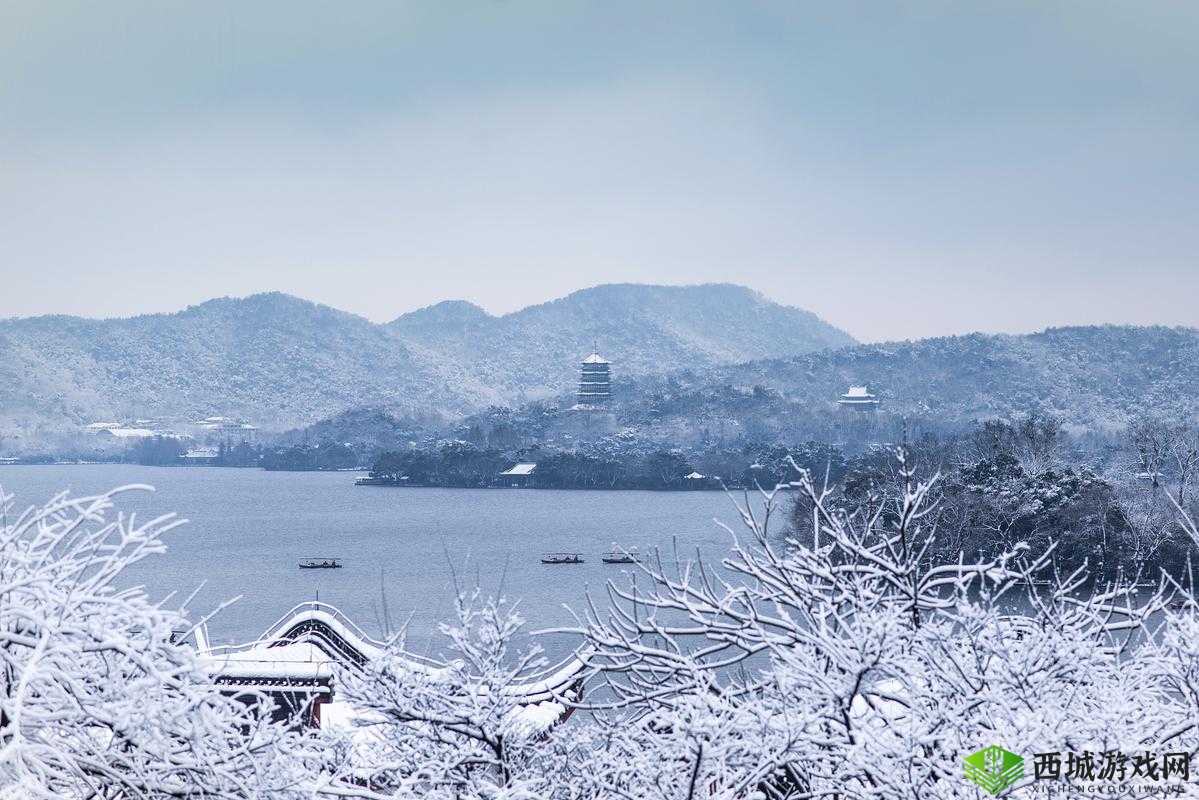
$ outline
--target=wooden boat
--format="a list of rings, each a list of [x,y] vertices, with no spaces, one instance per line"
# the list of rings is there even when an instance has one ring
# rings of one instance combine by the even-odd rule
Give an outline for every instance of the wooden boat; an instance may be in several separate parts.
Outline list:
[[[554,553],[546,553],[541,558],[541,562],[545,564],[580,564],[585,562],[581,555],[577,553],[556,552]]]
[[[617,551],[604,553],[601,557],[602,562],[608,564],[625,564],[640,563],[640,558],[635,552]]]
[[[315,557],[301,559],[298,566],[303,569],[329,569],[340,568],[343,566],[339,558],[331,557]]]

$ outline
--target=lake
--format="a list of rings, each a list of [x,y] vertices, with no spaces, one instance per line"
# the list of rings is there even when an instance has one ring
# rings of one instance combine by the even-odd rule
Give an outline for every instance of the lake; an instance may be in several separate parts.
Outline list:
[[[147,559],[131,574],[131,582],[144,584],[155,599],[176,591],[181,598],[203,585],[190,607],[192,614],[207,612],[226,599],[241,597],[208,626],[214,642],[252,641],[295,604],[319,598],[338,607],[371,634],[382,634],[384,595],[393,628],[407,619],[409,649],[434,654],[442,647],[436,624],[452,617],[455,573],[460,583],[518,600],[529,630],[571,623],[566,606],[581,609],[588,590],[603,603],[605,582],[629,571],[628,565],[603,565],[598,556],[615,545],[647,551],[677,546],[688,558],[698,551],[713,559],[726,553],[730,539],[716,519],[734,528],[739,522],[732,500],[722,492],[580,491],[355,487],[356,473],[288,473],[246,469],[120,465],[0,466],[0,487],[14,496],[17,509],[41,503],[60,490],[89,495],[129,483],[151,484],[157,491],[126,493],[117,508],[145,515],[175,512],[189,523],[167,534],[168,554]],[[302,556],[327,556],[343,558],[345,567],[337,570],[300,570],[296,564]],[[542,565],[538,559],[544,551],[581,551],[587,562],[580,565]],[[542,637],[541,644],[552,659],[565,655],[573,643],[563,637]]]

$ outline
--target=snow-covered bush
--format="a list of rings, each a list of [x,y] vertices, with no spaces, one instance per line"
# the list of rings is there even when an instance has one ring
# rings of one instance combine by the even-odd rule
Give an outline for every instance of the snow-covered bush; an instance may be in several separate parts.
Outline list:
[[[1024,542],[992,560],[936,562],[936,507],[930,503],[931,482],[915,482],[901,459],[906,491],[862,517],[831,509],[806,475],[790,488],[806,493],[819,535],[814,542],[773,542],[767,531],[777,495],[764,495],[765,514],[742,509],[745,535],[735,534],[732,552],[719,567],[656,558],[628,586],[609,586],[611,605],[592,605],[578,629],[589,645],[584,656],[603,679],[604,689],[592,688],[591,702],[626,718],[595,737],[590,762],[576,783],[597,798],[610,783],[625,797],[742,798],[755,791],[766,797],[911,798],[975,797],[961,773],[962,757],[993,743],[1023,752],[1194,751],[1199,710],[1193,690],[1195,616],[1190,594],[1166,580],[1152,588],[1092,584],[1084,569],[1065,576],[1054,571],[1051,551],[1032,553]]]
[[[769,528],[783,493],[764,493],[760,511],[746,502],[728,556],[716,565],[658,553],[578,615],[579,653],[593,676],[583,699],[564,691],[541,709],[524,705],[543,665],[537,650],[517,652],[521,618],[511,606],[473,592],[460,592],[456,621],[443,626],[447,655],[437,662],[410,658],[401,635],[360,670],[337,676],[338,702],[353,709],[354,726],[301,734],[270,723],[259,700],[221,695],[192,652],[172,635],[185,620],[118,581],[124,568],[163,548],[161,535],[176,522],[165,516],[145,522],[112,514],[112,494],[54,501],[15,517],[8,502],[0,540],[0,790],[2,798],[408,798],[628,798],[743,800],[977,797],[962,775],[962,758],[990,744],[1022,752],[1194,752],[1199,746],[1199,608],[1191,591],[1164,574],[1153,587],[1094,582],[1083,568],[1066,574],[1055,569],[1052,547],[1038,552],[1022,541],[992,559],[942,558],[932,481],[919,481],[901,456],[897,469],[903,491],[855,514],[836,509],[805,473],[789,490],[806,493],[814,536],[781,541]],[[571,705],[577,710],[566,724],[547,724]]]
[[[476,590],[458,593],[456,621],[439,626],[449,646],[443,660],[415,659],[405,648],[404,631],[391,638],[387,651],[361,671],[344,674],[340,696],[355,710],[354,730],[342,738],[343,776],[389,796],[456,797],[529,795],[532,786],[545,784],[547,778],[532,767],[533,753],[543,739],[543,733],[564,708],[561,703],[550,703],[551,720],[544,720],[538,709],[521,706],[526,695],[521,688],[535,682],[545,664],[536,646],[518,654],[512,642],[525,622],[514,607]]]
[[[138,589],[123,588],[118,579],[128,566],[164,548],[161,537],[178,522],[170,515],[143,521],[113,512],[112,493],[75,499],[62,494],[41,507],[16,514],[11,497],[0,497],[4,520],[0,526],[0,797],[23,799],[215,797],[224,798],[287,797],[300,781],[299,748],[286,728],[270,723],[262,697],[230,697],[218,692],[190,647],[176,644],[177,632],[188,625],[181,615],[154,604]]]

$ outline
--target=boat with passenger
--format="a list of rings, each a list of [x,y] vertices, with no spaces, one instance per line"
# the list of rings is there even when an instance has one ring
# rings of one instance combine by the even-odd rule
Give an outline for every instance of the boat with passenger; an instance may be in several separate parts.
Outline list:
[[[310,557],[299,560],[299,567],[305,569],[334,569],[343,567],[340,558],[332,557]]]
[[[615,549],[612,551],[602,554],[601,559],[604,564],[630,564],[639,563],[641,559],[635,548],[631,550]]]
[[[554,552],[552,553],[545,553],[541,558],[542,564],[580,564],[585,562],[580,553],[559,552]]]

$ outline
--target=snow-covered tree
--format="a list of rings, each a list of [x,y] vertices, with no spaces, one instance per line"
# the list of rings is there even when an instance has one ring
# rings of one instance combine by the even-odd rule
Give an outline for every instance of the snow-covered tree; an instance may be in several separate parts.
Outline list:
[[[416,658],[406,650],[403,630],[392,638],[385,653],[368,664],[362,672],[345,673],[341,690],[344,701],[355,709],[354,729],[343,744],[344,775],[386,796],[459,797],[528,796],[535,786],[545,786],[554,778],[531,768],[538,744],[563,707],[551,701],[545,709],[527,708],[524,688],[535,682],[545,664],[536,645],[518,653],[513,642],[525,622],[515,608],[500,599],[485,596],[478,590],[458,592],[456,621],[440,625],[448,649],[439,659]]]
[[[759,800],[973,798],[976,790],[961,777],[962,758],[993,743],[1023,752],[1195,752],[1199,747],[1199,609],[1191,586],[1163,573],[1152,587],[1092,579],[1085,567],[1059,572],[1052,551],[1017,541],[994,557],[943,558],[934,478],[920,479],[900,452],[898,491],[852,513],[835,506],[809,475],[744,507],[727,556],[718,565],[660,553],[641,563],[627,581],[608,584],[609,603],[591,603],[578,616],[579,655],[595,676],[584,699],[549,688],[538,650],[516,648],[522,620],[510,604],[460,591],[456,620],[441,627],[449,646],[437,660],[412,657],[399,634],[375,659],[337,675],[338,701],[353,708],[354,726],[301,734],[271,723],[262,698],[222,695],[190,649],[175,642],[184,617],[123,586],[122,570],[163,547],[161,536],[177,522],[171,516],[142,521],[113,513],[111,493],[88,498],[61,497],[17,516],[8,500],[0,541],[0,798],[117,798],[398,798]],[[787,492],[803,492],[813,519],[812,537],[781,539],[769,529]],[[539,707],[527,705],[531,685],[554,696]],[[577,711],[567,724],[553,725],[572,704]],[[1181,526],[1199,543],[1199,531],[1185,518]]]
[[[1194,609],[1190,594],[1164,576],[1154,591],[1124,585],[1092,585],[1084,569],[1067,575],[1054,572],[1050,550],[1034,554],[1022,541],[992,560],[935,561],[937,526],[930,482],[914,481],[901,458],[899,471],[909,477],[904,493],[861,517],[830,508],[807,475],[789,488],[806,493],[817,522],[818,540],[778,545],[767,533],[776,494],[764,495],[764,514],[742,509],[745,536],[735,535],[731,554],[718,567],[657,557],[628,586],[609,586],[611,605],[595,605],[579,620],[589,662],[605,679],[604,691],[591,690],[591,705],[626,717],[596,738],[584,783],[596,788],[612,783],[624,797],[739,798],[754,790],[764,797],[909,798],[974,797],[961,775],[961,758],[991,743],[1026,751],[1195,750],[1198,715],[1186,687],[1191,685]],[[1183,609],[1168,609],[1170,599],[1183,599]]]
[[[1135,419],[1129,427],[1128,436],[1129,442],[1135,453],[1135,465],[1140,475],[1156,489],[1164,482],[1170,482],[1174,484],[1178,504],[1185,506],[1189,489],[1199,468],[1199,427],[1194,420],[1183,417],[1167,417],[1160,414],[1146,414]]]
[[[91,497],[58,496],[43,506],[16,513],[12,497],[2,497],[3,522],[0,526],[0,795],[9,798],[97,799],[136,798],[236,798],[287,797],[304,782],[299,743],[285,727],[271,723],[265,699],[254,695],[231,697],[218,691],[190,647],[177,644],[178,631],[188,626],[183,616],[149,600],[139,588],[127,588],[121,574],[128,566],[163,550],[162,536],[179,522],[170,514],[143,521],[113,511],[115,491]]]

